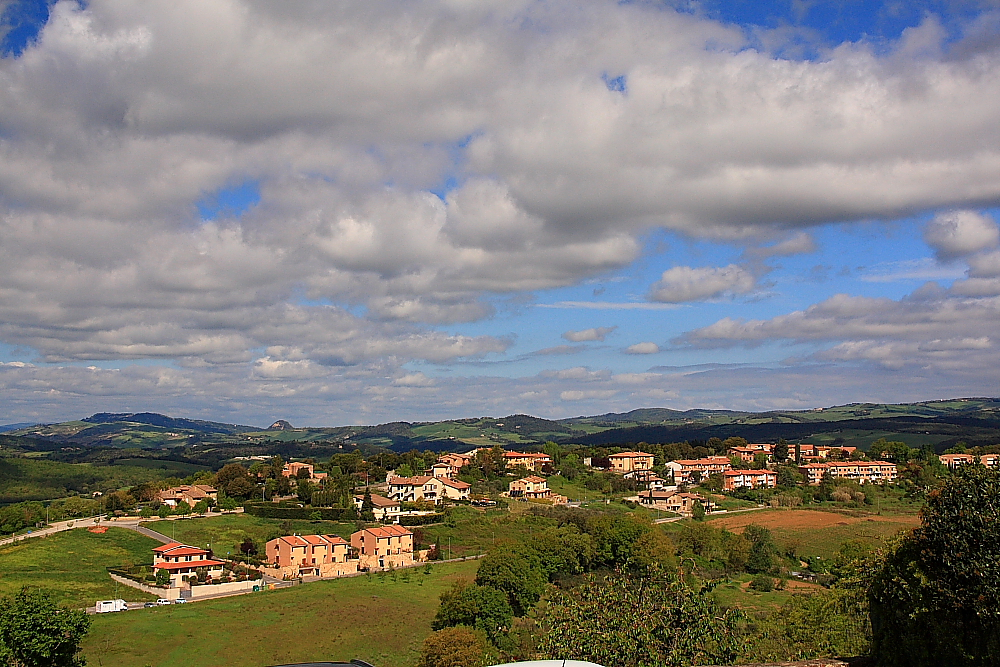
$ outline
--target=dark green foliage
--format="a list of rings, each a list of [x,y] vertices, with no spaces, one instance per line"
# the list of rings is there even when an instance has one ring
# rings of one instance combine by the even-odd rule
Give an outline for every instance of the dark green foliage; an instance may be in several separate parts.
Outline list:
[[[80,667],[87,663],[79,653],[80,644],[90,627],[90,620],[85,612],[58,608],[44,591],[25,587],[15,595],[0,599],[0,663],[8,667]]]
[[[760,592],[770,592],[774,590],[774,580],[770,575],[764,574],[759,574],[754,576],[749,585],[750,589]]]
[[[617,574],[607,578],[592,576],[580,587],[569,592],[557,593],[541,614],[542,635],[539,650],[548,658],[584,660],[617,667],[657,667],[731,663],[740,654],[743,617],[741,611],[718,609],[708,589],[691,589],[680,581]]]
[[[766,528],[751,523],[744,530],[743,537],[750,542],[750,551],[745,565],[746,571],[752,574],[769,573],[774,569],[776,557],[778,550],[770,531]]]
[[[374,505],[372,500],[370,491],[366,490],[363,499],[361,509],[361,519],[367,521],[375,521],[374,512]]]
[[[704,521],[706,513],[704,507],[700,501],[695,501],[692,508],[692,516],[695,521]]]
[[[948,478],[941,489],[931,492],[921,518],[922,526],[894,550],[877,573],[869,593],[873,634],[873,653],[880,665],[916,667],[939,665],[979,667],[994,664],[1000,652],[1000,472],[977,464],[962,467]]]
[[[322,520],[333,521],[357,517],[353,507],[349,508],[313,508],[283,507],[268,503],[264,504],[245,504],[245,510],[248,514],[264,518],[314,520],[310,517],[318,511]],[[352,510],[355,516],[350,517]]]
[[[416,526],[440,523],[444,518],[444,513],[435,513],[433,514],[426,515],[404,516],[400,517],[399,525],[406,526]]]
[[[492,551],[484,558],[477,572],[476,583],[480,586],[489,587],[505,592],[515,615],[522,616],[533,607],[546,589],[546,581],[539,555],[532,550],[518,544],[508,544]]]
[[[463,625],[475,628],[484,632],[489,639],[496,643],[501,634],[510,628],[513,617],[513,611],[505,593],[496,589],[457,581],[452,588],[441,595],[441,604],[432,623],[432,629],[438,630],[448,627]]]
[[[156,572],[155,581],[157,585],[161,586],[165,586],[169,584],[170,580],[170,574],[168,570],[162,569],[158,569]]]
[[[589,534],[581,533],[574,524],[540,531],[532,535],[528,545],[539,555],[543,574],[549,581],[554,580],[558,574],[579,574],[589,570],[595,555],[594,541]]]

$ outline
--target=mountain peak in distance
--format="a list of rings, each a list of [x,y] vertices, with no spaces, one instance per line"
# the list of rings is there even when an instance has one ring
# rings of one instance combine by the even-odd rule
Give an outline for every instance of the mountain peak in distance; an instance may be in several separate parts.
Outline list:
[[[268,430],[292,430],[293,426],[289,422],[285,420],[278,420],[268,427]]]

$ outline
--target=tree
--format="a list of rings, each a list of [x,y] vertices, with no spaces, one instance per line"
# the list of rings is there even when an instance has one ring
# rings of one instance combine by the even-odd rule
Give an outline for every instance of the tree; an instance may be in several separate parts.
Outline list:
[[[184,501],[179,501],[174,509],[175,513],[182,516],[186,515],[191,513],[192,509],[188,503]]]
[[[572,591],[558,591],[540,614],[543,631],[539,648],[542,654],[552,658],[583,660],[605,665],[632,667],[643,665],[679,666],[709,664],[732,664],[740,649],[742,611],[720,609],[708,589],[692,589],[676,579],[637,577],[615,574],[605,579],[591,575],[583,585]]]
[[[194,505],[193,510],[195,513],[202,514],[206,513],[209,509],[209,504],[207,500],[203,499],[200,500]]]
[[[308,479],[299,479],[296,484],[296,494],[299,500],[304,503],[309,504],[311,503],[312,494],[316,488]]]
[[[442,593],[440,597],[441,604],[432,623],[432,629],[438,630],[448,627],[463,625],[475,628],[485,633],[492,642],[496,643],[499,636],[510,628],[513,617],[513,611],[505,593],[496,589],[463,582],[456,582],[449,591]]]
[[[58,607],[45,591],[24,587],[17,594],[0,599],[0,663],[13,667],[81,667],[86,664],[84,657],[79,654],[80,644],[90,628],[91,621],[84,611],[71,610]]]
[[[788,459],[789,455],[789,447],[787,442],[782,437],[773,448],[773,455],[775,460],[782,463]]]
[[[940,488],[931,492],[921,516],[921,526],[893,550],[875,574],[869,593],[873,638],[872,653],[881,665],[923,667],[946,665],[957,667],[983,667],[994,664],[1000,652],[1000,472],[977,463],[960,467]]]
[[[257,555],[259,551],[257,545],[251,536],[245,536],[240,545],[239,549],[241,553],[247,556],[253,556]]]
[[[746,564],[746,571],[752,574],[770,573],[774,568],[777,549],[769,529],[751,523],[745,529],[743,535],[751,544],[750,550]]]
[[[441,629],[433,633],[424,641],[421,651],[418,667],[481,667],[487,663],[488,647],[485,639],[482,635],[467,627],[458,626]]]
[[[157,569],[155,576],[155,581],[157,585],[161,586],[165,586],[169,585],[170,581],[170,574],[168,570],[160,568],[161,569]]]
[[[236,463],[232,463],[224,466],[216,475],[215,485],[218,490],[226,495],[231,497],[244,499],[250,497],[256,489],[256,487],[250,478],[247,469],[243,466]]]
[[[374,510],[374,506],[370,492],[367,488],[363,497],[361,509],[361,519],[367,521],[375,521]]]
[[[692,507],[692,516],[695,521],[703,521],[706,514],[705,509],[702,503],[696,500]]]
[[[538,556],[525,547],[519,545],[505,544],[492,551],[484,558],[477,572],[476,583],[481,586],[494,588],[505,593],[515,615],[522,616],[530,610],[545,591],[546,583]]]

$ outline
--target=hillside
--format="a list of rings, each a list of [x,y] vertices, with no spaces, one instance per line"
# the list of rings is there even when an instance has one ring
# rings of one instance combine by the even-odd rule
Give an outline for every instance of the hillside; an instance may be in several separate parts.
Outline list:
[[[248,426],[170,417],[153,413],[97,414],[80,420],[22,428],[5,433],[0,445],[27,450],[60,450],[65,458],[79,449],[129,449],[132,454],[102,455],[104,459],[151,456],[150,450],[198,452],[200,461],[221,460],[237,455],[281,454],[287,456],[326,456],[337,451],[383,448],[402,452],[414,448],[437,451],[463,450],[499,444],[508,448],[537,446],[549,440],[567,444],[594,445],[627,445],[631,443],[699,440],[740,436],[752,441],[812,441],[865,447],[879,437],[902,440],[913,446],[928,444],[943,449],[960,440],[972,445],[1000,444],[1000,398],[966,398],[903,404],[858,403],[813,410],[752,412],[701,409],[682,411],[660,408],[646,408],[626,412],[552,420],[521,414],[498,418],[487,417],[428,422],[394,422],[371,426],[297,427],[281,419],[266,430]],[[154,458],[171,456],[164,452]]]

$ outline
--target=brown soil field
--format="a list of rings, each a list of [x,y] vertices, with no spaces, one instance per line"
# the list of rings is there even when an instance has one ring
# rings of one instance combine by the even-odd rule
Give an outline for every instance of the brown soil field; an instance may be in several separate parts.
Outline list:
[[[772,529],[819,529],[837,526],[848,526],[873,522],[895,524],[901,529],[919,526],[919,518],[915,515],[880,516],[876,515],[864,516],[850,516],[833,512],[794,509],[786,510],[779,509],[745,512],[711,520],[713,524],[738,532],[751,523]]]

